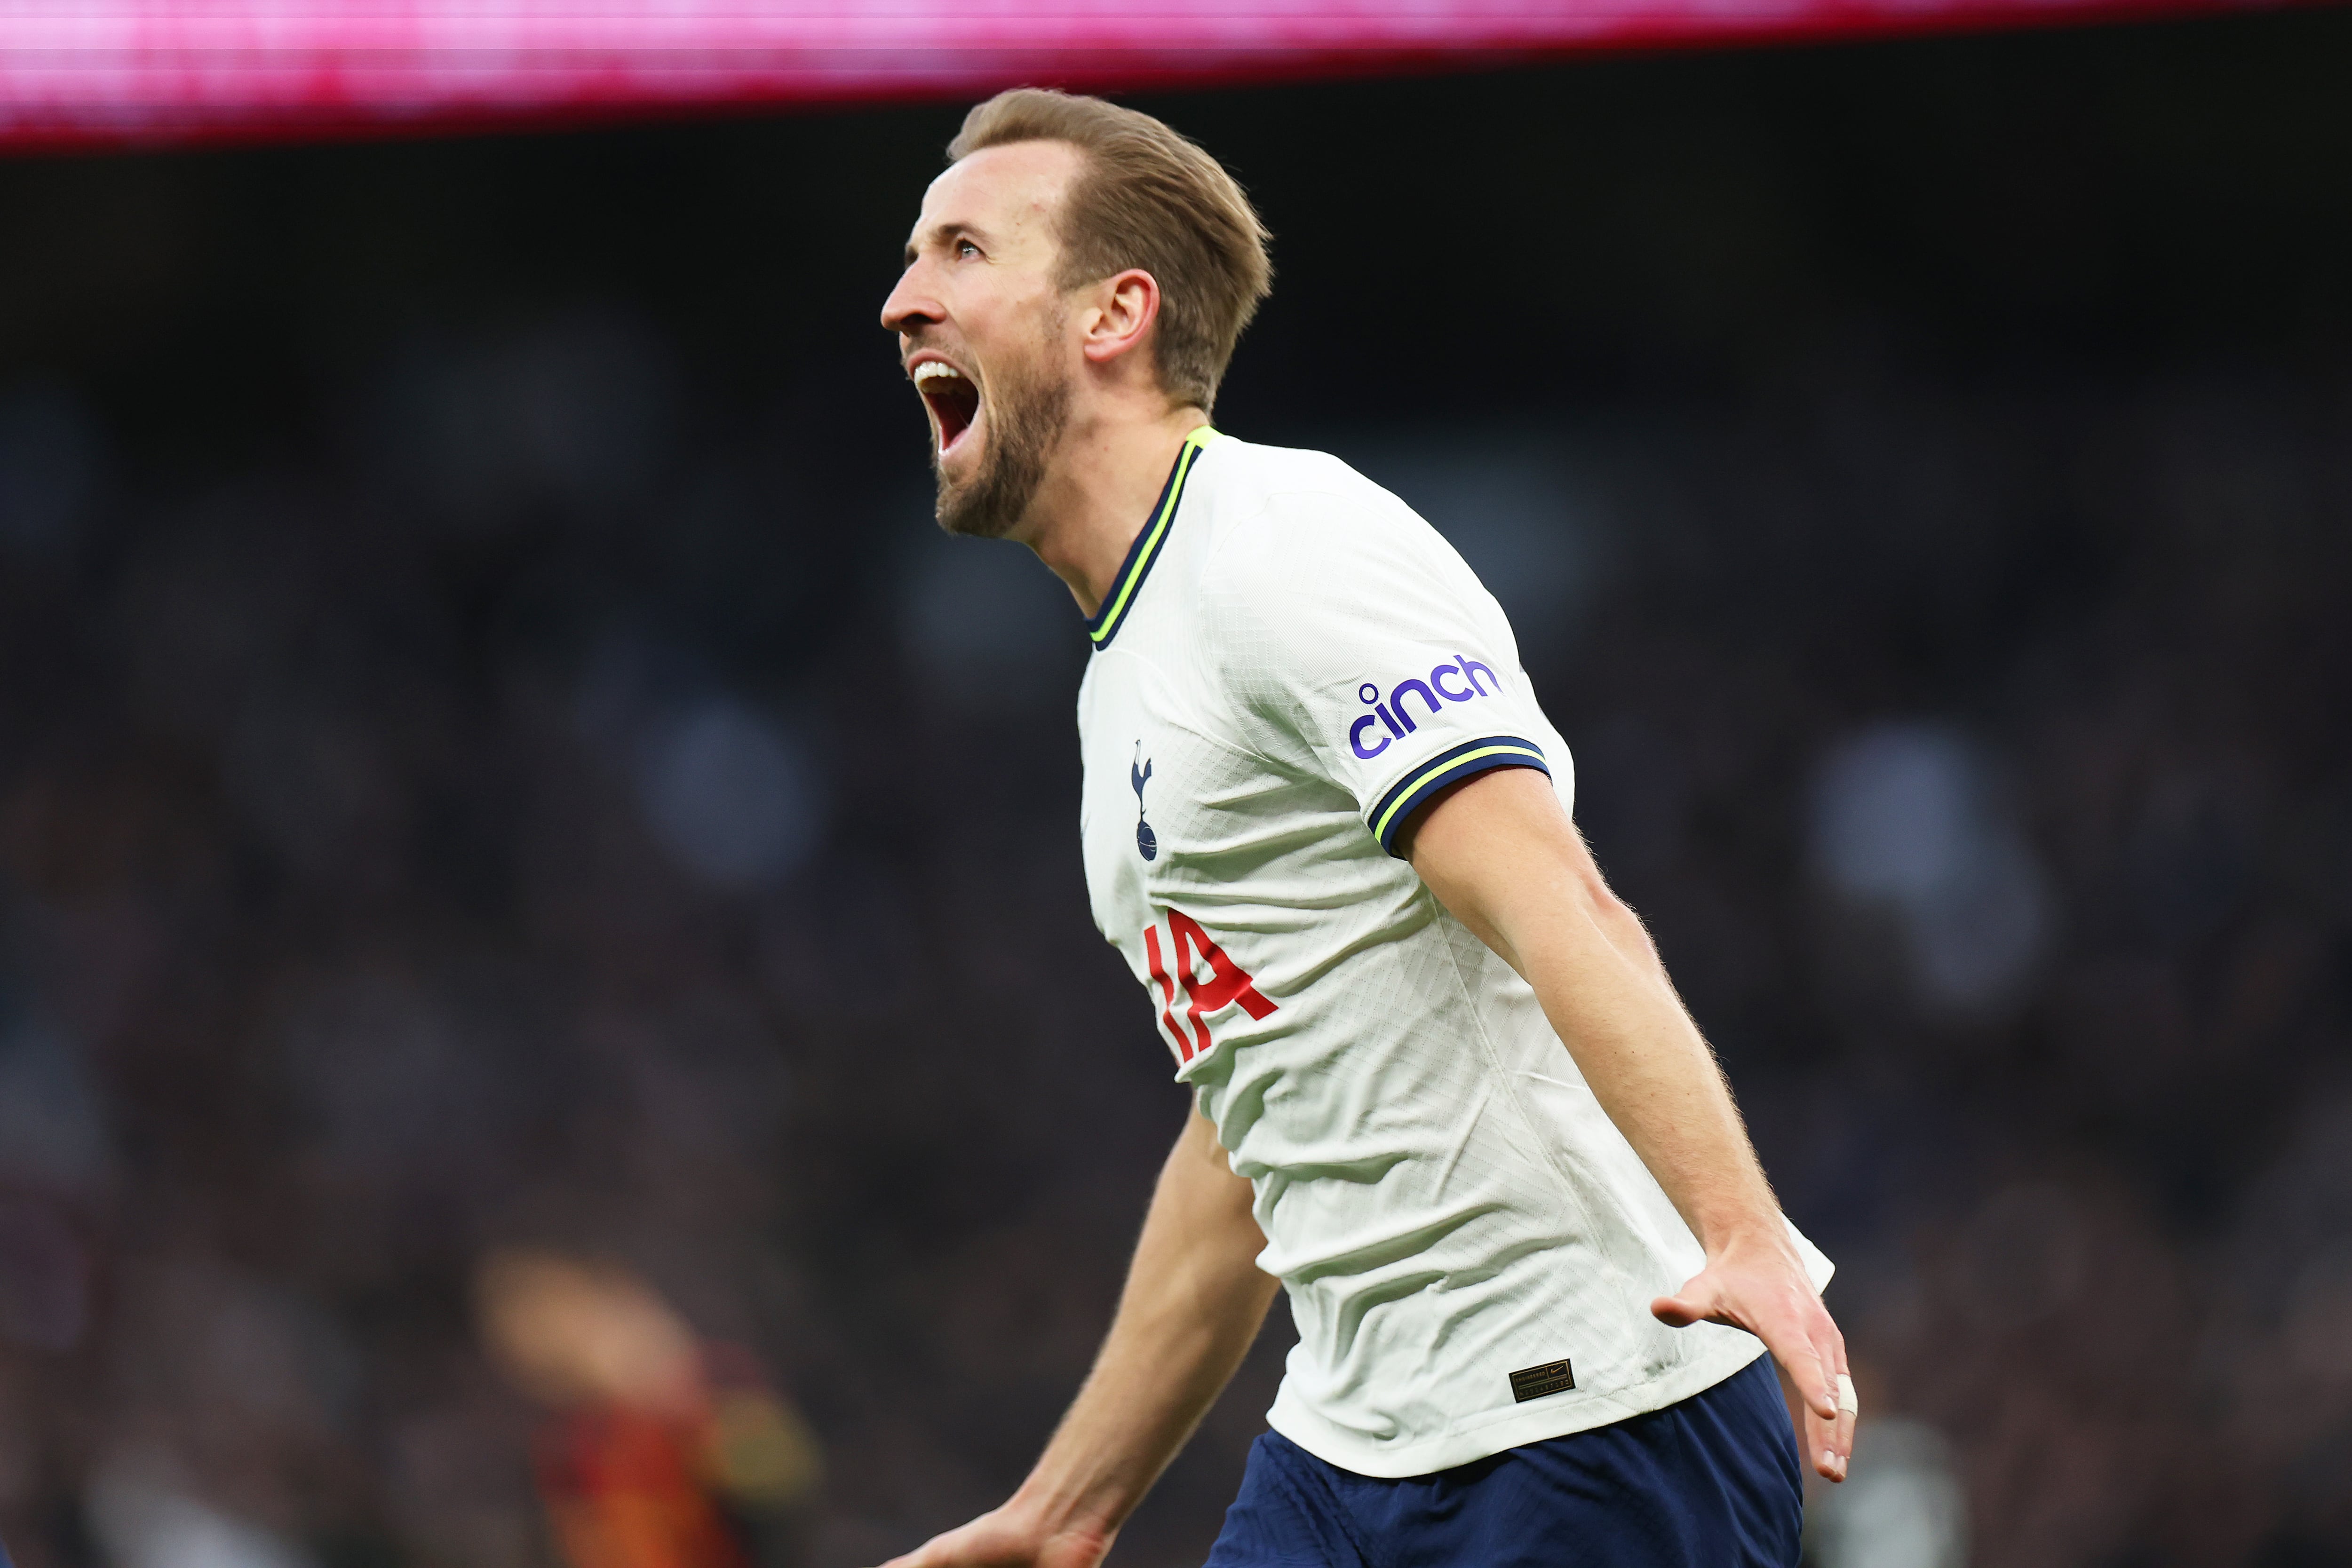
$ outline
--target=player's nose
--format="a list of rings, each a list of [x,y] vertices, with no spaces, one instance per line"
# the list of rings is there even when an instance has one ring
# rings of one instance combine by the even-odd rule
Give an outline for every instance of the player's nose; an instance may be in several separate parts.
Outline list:
[[[885,302],[880,316],[880,323],[886,330],[900,334],[925,323],[938,322],[944,318],[943,307],[919,285],[918,267],[909,267]]]

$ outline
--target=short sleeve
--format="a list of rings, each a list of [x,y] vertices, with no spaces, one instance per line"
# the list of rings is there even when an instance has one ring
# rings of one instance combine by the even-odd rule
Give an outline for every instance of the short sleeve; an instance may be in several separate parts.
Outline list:
[[[1214,681],[1253,746],[1313,769],[1352,796],[1368,830],[1391,854],[1416,810],[1444,788],[1485,770],[1510,766],[1553,770],[1537,737],[1548,732],[1517,661],[1515,640],[1498,605],[1449,545],[1401,503],[1367,486],[1370,499],[1314,493],[1282,495],[1222,541],[1202,584]]]

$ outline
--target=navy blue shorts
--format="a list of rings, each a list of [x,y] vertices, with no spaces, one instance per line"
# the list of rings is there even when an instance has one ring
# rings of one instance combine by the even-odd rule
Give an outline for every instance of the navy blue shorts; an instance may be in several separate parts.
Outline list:
[[[1206,1568],[1794,1568],[1799,1561],[1803,1487],[1795,1437],[1769,1357],[1760,1357],[1739,1374],[1676,1405],[1617,1423],[1512,1449],[1435,1474],[1395,1479],[1367,1478],[1322,1461],[1276,1432],[1260,1436]]]

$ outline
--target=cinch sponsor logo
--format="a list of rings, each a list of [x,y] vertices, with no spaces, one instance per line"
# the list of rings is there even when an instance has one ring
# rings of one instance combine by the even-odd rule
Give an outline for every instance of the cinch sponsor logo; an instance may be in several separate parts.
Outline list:
[[[1394,740],[1416,730],[1419,725],[1405,699],[1416,695],[1426,706],[1426,716],[1435,716],[1444,711],[1441,702],[1460,704],[1488,695],[1487,680],[1498,690],[1500,683],[1490,666],[1458,655],[1454,662],[1434,666],[1426,681],[1413,677],[1396,683],[1384,696],[1378,685],[1366,681],[1360,688],[1360,700],[1372,708],[1351,723],[1348,735],[1355,756],[1368,760],[1381,755]],[[1369,747],[1365,737],[1375,727],[1385,727],[1386,735]]]

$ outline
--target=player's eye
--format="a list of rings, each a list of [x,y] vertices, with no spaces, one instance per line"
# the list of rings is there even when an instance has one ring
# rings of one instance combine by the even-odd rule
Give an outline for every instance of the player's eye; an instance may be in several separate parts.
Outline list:
[[[967,256],[977,257],[982,254],[975,244],[968,239],[961,239],[956,242],[955,252],[960,260]]]

